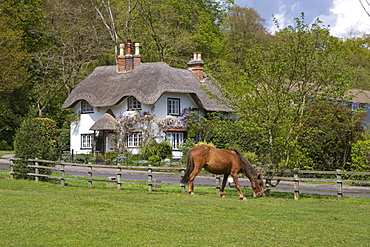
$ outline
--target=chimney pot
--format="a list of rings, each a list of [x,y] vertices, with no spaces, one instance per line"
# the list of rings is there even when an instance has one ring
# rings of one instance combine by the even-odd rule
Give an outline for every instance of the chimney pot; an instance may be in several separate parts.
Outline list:
[[[126,44],[127,42],[127,48],[126,55],[131,55],[131,40],[132,39],[128,38]]]
[[[124,44],[120,44],[120,51],[119,55],[122,56],[124,55]]]
[[[135,55],[140,55],[139,50],[140,43],[139,45],[139,43],[135,43]]]
[[[193,59],[191,60],[187,63],[188,67],[188,69],[192,71],[197,78],[202,82],[204,81],[204,73],[203,69],[204,63],[201,59],[201,53],[199,52],[195,52],[193,56]]]

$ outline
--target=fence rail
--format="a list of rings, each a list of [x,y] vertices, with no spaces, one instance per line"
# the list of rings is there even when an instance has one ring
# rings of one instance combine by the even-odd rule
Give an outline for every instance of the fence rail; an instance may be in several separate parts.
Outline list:
[[[26,166],[34,169],[34,172],[26,174],[35,177],[36,182],[40,181],[40,177],[59,179],[62,186],[66,186],[66,180],[76,180],[87,181],[88,188],[93,188],[93,182],[104,182],[116,184],[118,191],[122,189],[123,184],[128,183],[146,184],[150,192],[154,188],[159,187],[163,184],[161,179],[156,179],[161,176],[172,177],[178,177],[179,182],[185,171],[185,167],[143,166],[104,165],[88,164],[83,164],[35,159],[29,159],[24,161],[33,163]],[[334,184],[336,189],[327,190],[325,194],[337,194],[338,200],[342,200],[344,191],[343,183],[357,183],[370,185],[370,180],[349,179],[345,179],[344,176],[370,176],[370,172],[348,172],[339,170],[333,171],[310,171],[294,169],[295,170],[261,170],[265,179],[272,181],[281,181],[285,182],[285,186],[274,187],[267,185],[267,190],[272,191],[293,192],[295,199],[299,199],[299,195],[303,193],[324,192],[321,190],[306,188],[302,188],[301,182],[328,182]],[[139,174],[147,176],[147,181],[126,181],[121,178],[126,174]],[[66,171],[75,171],[76,167],[86,174],[86,178],[70,177],[66,175]],[[204,175],[201,177],[215,179],[216,193],[219,193],[221,185],[221,177],[212,175]],[[348,190],[345,191],[352,194],[361,193],[370,197],[370,187],[361,188],[361,192]],[[10,164],[10,172],[0,172],[9,174],[10,178],[14,178],[14,161],[21,161],[21,159],[13,158]],[[104,173],[114,174],[115,176],[102,179],[93,178],[93,174]],[[59,172],[59,176],[53,175],[42,174],[40,169],[48,169],[55,172]],[[181,188],[181,192],[185,192],[185,184],[178,183],[165,183],[179,185]],[[327,176],[331,175],[336,177],[333,179],[312,177],[323,175]],[[211,186],[208,184],[197,184],[197,186]],[[247,182],[246,177],[239,180]]]

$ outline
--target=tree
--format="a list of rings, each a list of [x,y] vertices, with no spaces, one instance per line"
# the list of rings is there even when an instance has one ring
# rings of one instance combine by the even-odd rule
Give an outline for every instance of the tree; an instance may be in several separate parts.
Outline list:
[[[48,160],[55,160],[58,156],[57,146],[56,127],[56,122],[53,120],[45,118],[29,118],[24,121],[19,129],[16,133],[14,147],[15,145],[15,153],[17,158],[26,159],[34,159],[36,158]],[[31,172],[27,167],[27,162],[18,162],[14,168],[15,176],[17,178],[27,178],[27,172]],[[41,172],[46,174],[50,174],[52,170],[42,170]]]
[[[268,34],[266,29],[263,25],[264,21],[254,9],[250,8],[245,8],[234,5],[228,9],[227,14],[222,24],[222,30],[224,35],[223,46],[223,56],[225,56],[225,60],[229,65],[230,69],[237,71],[245,67],[245,56],[249,49],[253,48],[256,44],[265,44],[273,38]]]
[[[108,52],[109,46],[103,35],[103,27],[101,23],[97,18],[95,11],[90,5],[90,1],[86,0],[76,2],[74,1],[65,0],[57,2],[51,1],[45,1],[43,7],[44,14],[43,25],[34,29],[42,36],[44,42],[40,47],[38,51],[33,53],[33,76],[32,78],[33,90],[32,94],[34,98],[39,117],[51,110],[54,104],[60,107],[62,101],[81,80],[98,64],[102,61]]]
[[[135,36],[145,44],[143,52],[149,61],[164,61],[168,63],[172,66],[183,67],[189,59],[189,55],[196,51],[201,52],[206,57],[213,57],[218,56],[222,35],[220,31],[219,24],[223,17],[222,3],[211,0],[204,0],[200,1],[196,0],[185,1],[177,0],[168,0],[162,1],[142,0],[140,3],[140,14],[137,20],[141,25],[136,24],[134,30]]]
[[[202,52],[205,57],[214,57],[218,56],[220,52],[222,36],[219,26],[223,17],[223,11],[227,5],[217,1],[209,0],[204,0],[200,1],[196,0],[185,1],[175,0],[145,0],[115,1],[91,0],[92,3],[111,38],[113,46],[117,47],[118,42],[124,42],[127,38],[131,38],[135,42],[139,42],[142,44],[140,53],[146,62],[161,61],[166,62],[175,67],[184,67],[189,58],[194,51]]]
[[[31,53],[35,48],[38,38],[36,34],[32,32],[32,25],[39,24],[40,12],[40,2],[37,0],[24,1],[14,0],[5,0],[0,2],[0,142],[6,142],[8,146],[13,146],[13,140],[15,131],[21,123],[29,108],[28,85],[29,79],[31,75],[30,67],[31,61]]]
[[[359,0],[360,3],[362,7],[368,16],[370,17],[370,9],[369,11],[370,7],[370,3],[366,0]]]
[[[298,143],[300,150],[304,150],[303,155],[295,167],[321,170],[350,169],[351,153],[351,148],[352,144],[360,140],[363,132],[363,128],[362,124],[366,115],[363,109],[355,110],[348,109],[344,104],[329,102],[323,102],[316,104],[310,105],[307,110],[310,117],[304,124],[304,129],[303,134],[299,138]]]
[[[239,120],[255,132],[262,136],[258,151],[260,156],[265,155],[263,161],[274,166],[289,166],[297,151],[299,137],[303,134],[305,122],[311,117],[307,110],[309,106],[323,100],[336,99],[342,99],[345,92],[350,87],[350,79],[346,73],[347,69],[341,61],[333,48],[333,41],[327,28],[323,27],[319,20],[310,26],[304,23],[304,17],[303,12],[301,18],[296,18],[296,27],[290,26],[276,33],[275,39],[269,43],[268,48],[260,45],[248,50],[245,62],[245,69],[237,77],[224,73],[220,82],[223,87],[223,91],[237,112]],[[227,76],[232,79],[226,80]]]
[[[351,38],[344,41],[338,39],[336,43],[337,43],[337,50],[343,57],[351,67],[351,72],[354,82],[354,86],[358,88],[369,90],[370,88],[370,82],[369,84],[370,78],[370,35],[363,35],[363,37]]]

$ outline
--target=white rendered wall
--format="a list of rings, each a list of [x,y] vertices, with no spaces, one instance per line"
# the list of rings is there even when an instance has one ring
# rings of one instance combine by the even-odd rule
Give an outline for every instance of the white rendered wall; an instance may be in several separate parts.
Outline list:
[[[112,111],[117,118],[122,114],[127,111],[127,100],[123,100],[119,105],[107,107],[94,107],[94,113],[81,114],[81,103],[75,104],[77,105],[70,110],[73,112],[78,113],[80,117],[80,121],[72,122],[71,127],[70,139],[71,137],[70,148],[76,153],[90,153],[92,149],[81,149],[81,134],[92,134],[95,132],[90,129],[93,124],[101,118],[105,114],[108,109],[112,110]],[[159,118],[163,118],[167,116],[168,105],[167,107],[168,98],[173,98],[180,99],[180,112],[182,115],[183,109],[188,108],[198,108],[198,107],[190,96],[189,94],[181,93],[164,93],[154,105],[150,105],[142,104],[142,108],[141,112],[148,112],[155,115]],[[174,156],[179,157],[179,151],[174,151]],[[182,116],[176,116],[179,118]]]

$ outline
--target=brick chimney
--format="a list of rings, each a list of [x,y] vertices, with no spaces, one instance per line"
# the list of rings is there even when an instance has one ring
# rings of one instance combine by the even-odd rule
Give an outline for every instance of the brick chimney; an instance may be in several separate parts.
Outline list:
[[[117,72],[122,73],[131,71],[135,69],[141,62],[141,56],[139,52],[139,43],[135,43],[135,53],[133,56],[131,53],[131,39],[127,39],[126,44],[126,54],[124,54],[124,44],[120,44],[120,52],[117,58]]]
[[[194,57],[187,63],[188,67],[188,69],[192,71],[197,78],[202,82],[204,81],[204,73],[203,69],[204,67],[204,63],[201,59],[201,54],[200,52],[196,52],[195,54],[194,52]]]

